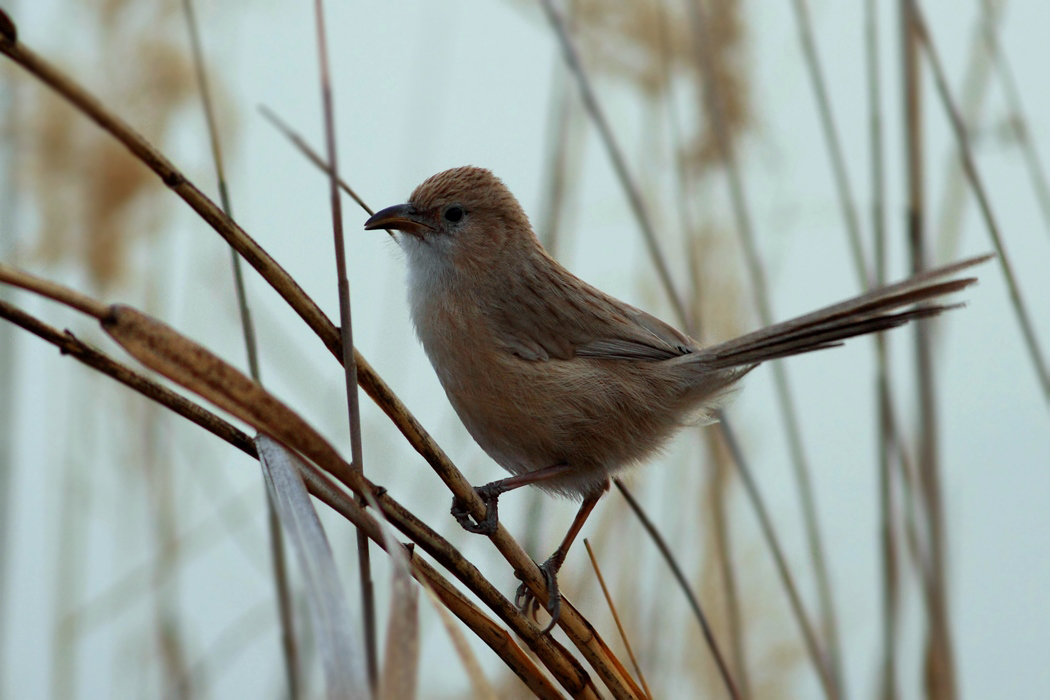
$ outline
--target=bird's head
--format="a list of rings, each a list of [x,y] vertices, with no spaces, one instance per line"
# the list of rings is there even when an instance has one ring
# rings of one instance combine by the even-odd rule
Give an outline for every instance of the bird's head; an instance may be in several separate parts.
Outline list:
[[[528,219],[518,202],[501,180],[486,169],[467,166],[445,171],[432,176],[417,187],[406,203],[389,207],[376,213],[364,224],[366,230],[387,229],[396,230],[405,234],[400,241],[409,255],[409,264],[418,261],[432,265],[439,261],[462,269],[491,270],[495,264],[529,252],[537,244]]]

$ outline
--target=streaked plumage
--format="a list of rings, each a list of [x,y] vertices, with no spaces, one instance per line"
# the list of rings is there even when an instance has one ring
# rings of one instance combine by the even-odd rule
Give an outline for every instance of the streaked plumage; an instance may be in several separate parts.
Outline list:
[[[479,445],[506,470],[519,475],[563,463],[572,467],[569,473],[535,484],[546,490],[580,498],[604,489],[610,475],[650,458],[686,422],[709,413],[734,383],[763,361],[831,347],[852,336],[885,330],[914,319],[934,315],[949,307],[923,303],[968,286],[974,279],[944,279],[984,258],[961,262],[717,345],[701,348],[697,342],[652,316],[606,294],[575,277],[542,249],[520,205],[499,179],[487,170],[466,166],[434,175],[418,187],[405,205],[381,212],[368,223],[373,228],[399,221],[408,262],[411,314],[419,337],[456,412]],[[457,207],[463,216],[455,222],[444,218]]]

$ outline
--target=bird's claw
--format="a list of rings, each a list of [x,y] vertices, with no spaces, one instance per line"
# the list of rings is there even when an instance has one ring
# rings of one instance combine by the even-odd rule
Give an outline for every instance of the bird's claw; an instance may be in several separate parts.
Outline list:
[[[496,532],[498,525],[498,512],[497,508],[498,500],[501,491],[490,487],[494,484],[490,484],[474,489],[485,504],[486,508],[486,517],[479,522],[473,517],[469,508],[460,498],[454,497],[451,509],[451,513],[463,529],[471,533],[491,536]]]
[[[547,589],[548,601],[545,608],[552,617],[546,627],[541,631],[541,635],[545,635],[551,631],[559,620],[562,600],[557,580],[558,564],[553,557],[538,567],[544,576]],[[515,597],[515,604],[520,612],[535,620],[540,604],[538,599],[526,583],[522,582],[518,587]]]

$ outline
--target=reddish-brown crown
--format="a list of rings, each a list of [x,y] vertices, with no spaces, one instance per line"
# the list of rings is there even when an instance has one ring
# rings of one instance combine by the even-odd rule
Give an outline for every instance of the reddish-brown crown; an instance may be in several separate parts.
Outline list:
[[[474,215],[481,214],[517,229],[531,232],[529,221],[519,203],[504,183],[489,170],[473,166],[463,166],[432,175],[415,189],[409,201],[420,212],[435,212],[453,204],[458,204]]]

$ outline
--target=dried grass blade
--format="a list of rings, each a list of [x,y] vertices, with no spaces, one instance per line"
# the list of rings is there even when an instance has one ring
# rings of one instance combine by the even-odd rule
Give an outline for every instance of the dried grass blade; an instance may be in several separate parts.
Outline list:
[[[404,547],[397,539],[374,499],[367,498],[368,504],[380,517],[375,518],[380,525],[383,542],[383,546],[390,556],[391,564],[391,599],[387,622],[387,636],[377,694],[380,700],[413,700],[416,696],[418,680],[419,650],[418,589],[413,585],[411,564],[405,555]]]
[[[164,324],[130,307],[116,305],[111,307],[102,322],[104,329],[131,354],[145,364],[297,451],[335,476],[358,492],[373,488],[342,459],[333,447],[297,414],[234,368]],[[633,681],[619,672],[617,662],[599,637],[567,600],[563,612],[563,618],[579,628],[587,628],[573,630],[576,642],[616,697],[641,697],[641,690],[635,691]],[[546,637],[537,638],[534,629],[517,627],[516,632],[527,636],[530,644],[544,660],[559,672],[559,679],[570,687],[579,686],[583,696],[595,696],[588,679],[572,658]],[[432,531],[387,497],[384,501],[384,511],[389,513],[388,506],[395,509],[400,519],[398,527],[415,533],[414,541],[421,537],[440,540]],[[454,553],[449,544],[441,539],[434,551],[450,554]],[[467,563],[460,560],[455,570],[460,575]],[[542,581],[537,569],[535,576],[538,583]]]
[[[588,539],[584,538],[584,543],[594,571],[603,594],[633,666],[648,699],[652,700],[653,696],[631,646],[629,639],[623,626],[611,594],[606,584],[596,557]]]
[[[181,173],[168,159],[92,95],[18,41],[16,26],[0,9],[0,51],[51,88],[122,143],[234,247],[289,304],[337,357],[342,357],[338,331],[319,308],[285,270]],[[355,350],[361,386],[376,400],[459,499],[470,505],[473,515],[484,518],[484,504],[467,481],[374,371]],[[293,446],[317,464],[331,465],[337,478],[362,487],[361,477],[351,473],[334,449],[289,409],[258,388],[255,394],[268,404],[264,407],[240,404],[227,394],[221,384],[204,387],[210,400],[217,395],[222,407],[251,422],[269,412],[270,418],[288,418],[293,422],[269,427],[264,431]],[[585,619],[569,605],[562,612],[562,627],[616,697],[636,697],[642,695],[631,679],[619,673],[619,665]],[[542,598],[546,590],[539,568],[501,526],[491,540],[523,579]],[[573,687],[583,684],[582,694],[595,694],[585,673],[565,674],[578,665],[561,647],[529,637],[530,642],[553,671],[558,668],[559,680]],[[162,353],[153,359],[193,384],[200,384],[193,374]],[[119,329],[116,317],[118,307],[112,307],[109,328],[115,339],[126,331],[133,336],[133,329]],[[239,386],[252,383],[230,367],[220,371],[239,376]],[[150,357],[148,338],[137,349],[146,358]],[[127,338],[128,345],[137,345],[134,337]],[[305,436],[298,433],[296,427],[307,429]],[[207,353],[199,345],[192,352]]]
[[[245,434],[216,415],[88,346],[67,332],[63,333],[10,305],[0,301],[0,317],[10,321],[59,348],[62,352],[105,374],[147,397],[189,419],[254,459],[258,457],[254,442]],[[413,568],[417,576],[433,588],[428,588],[507,664],[539,698],[560,698],[560,694],[507,632],[479,609],[423,560],[414,558]],[[361,528],[374,521],[362,512],[351,497],[340,489],[319,471],[308,471],[303,474],[311,493],[341,515]],[[127,599],[126,585],[118,583],[108,592],[104,592],[83,607],[78,614],[90,620],[84,623],[88,626],[102,624],[98,610],[110,610],[114,599]],[[566,685],[578,697],[598,697],[581,668],[576,666],[575,673],[587,683],[582,689]],[[476,593],[491,604],[491,596],[473,586]],[[213,531],[210,520],[199,529],[205,533]],[[187,535],[192,541],[197,542],[196,535]],[[129,575],[128,581],[136,580],[135,575]],[[369,537],[376,538],[372,527]]]
[[[411,584],[412,565],[405,553],[412,551],[398,541],[385,517],[377,517],[383,537],[382,547],[390,554],[392,565],[392,586],[393,596],[388,623],[387,643],[379,689],[380,700],[411,700],[416,697],[418,674],[418,594]],[[484,675],[463,634],[454,624],[450,613],[424,575],[417,579],[438,614],[468,675],[476,698],[495,699],[497,695]],[[368,498],[368,505],[381,516],[382,511],[374,499]]]
[[[328,698],[368,698],[369,694],[362,655],[353,640],[351,619],[332,553],[326,535],[298,471],[306,468],[289,450],[264,434],[259,434],[255,440],[267,486],[284,529],[296,554],[305,586],[307,605],[311,618],[314,637],[322,659]]]

